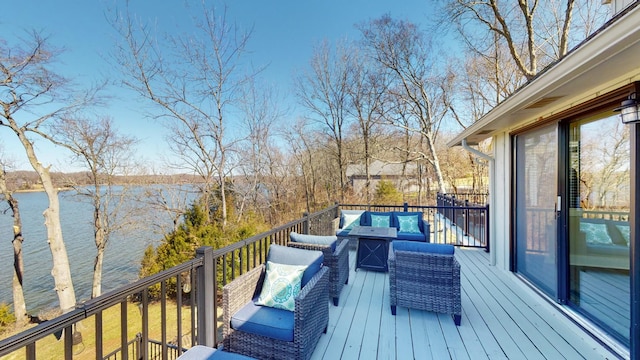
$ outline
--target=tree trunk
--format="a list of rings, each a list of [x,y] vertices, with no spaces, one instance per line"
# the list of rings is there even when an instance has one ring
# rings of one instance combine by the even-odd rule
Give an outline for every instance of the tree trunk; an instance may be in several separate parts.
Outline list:
[[[44,167],[38,160],[31,142],[26,137],[23,130],[16,125],[15,121],[9,119],[12,128],[19,138],[26,151],[30,163],[38,174],[41,181],[49,202],[48,207],[43,213],[45,220],[45,224],[47,231],[47,239],[52,256],[53,265],[51,273],[54,279],[54,289],[57,293],[60,307],[63,313],[72,310],[76,304],[76,300],[66,248],[63,239],[61,227],[59,202],[57,189],[53,185],[48,168]]]
[[[72,310],[76,304],[76,300],[67,253],[62,234],[60,218],[60,211],[58,193],[51,180],[48,169],[37,163],[36,170],[40,175],[44,188],[49,200],[49,207],[44,211],[45,225],[47,229],[47,236],[50,249],[52,255],[53,265],[51,273],[54,279],[55,289],[57,293],[61,309],[63,313]]]
[[[20,327],[29,321],[27,313],[23,287],[24,273],[24,265],[22,249],[22,245],[24,240],[22,234],[22,227],[19,209],[18,206],[18,202],[13,196],[9,195],[8,199],[13,213],[13,232],[14,234],[12,244],[13,244],[14,258],[13,291],[14,313],[16,319],[16,326]]]
[[[27,314],[23,288],[24,270],[24,266],[22,250],[23,239],[22,232],[22,226],[18,202],[8,190],[6,186],[6,181],[4,169],[0,170],[0,193],[4,195],[12,211],[13,221],[13,240],[12,240],[14,256],[14,268],[12,286],[14,313],[16,320],[16,327],[20,328],[27,323],[29,319]]]
[[[102,215],[100,211],[100,196],[96,196],[94,204],[94,237],[96,248],[96,256],[94,262],[94,266],[92,288],[92,293],[91,297],[94,298],[101,295],[101,285],[103,265],[104,253],[106,248],[107,236],[103,224]],[[99,187],[96,187],[97,191],[99,191]]]
[[[445,188],[445,184],[436,150],[433,141],[433,137],[431,134],[427,134],[426,139],[428,144],[428,148],[431,156],[432,165],[435,173],[438,185],[438,192],[442,193],[446,192]]]
[[[104,240],[102,240],[102,244],[97,247],[97,252],[94,263],[94,267],[92,289],[92,293],[91,297],[93,298],[97,297],[101,295],[101,287],[103,264],[104,254],[105,248],[104,244]],[[96,244],[98,244],[98,237],[104,237],[96,234]]]
[[[369,133],[367,129],[363,129],[364,154],[365,160],[365,170],[366,180],[365,184],[366,204],[370,205],[372,200],[371,185],[371,175],[370,170],[371,160],[371,156],[369,148]]]

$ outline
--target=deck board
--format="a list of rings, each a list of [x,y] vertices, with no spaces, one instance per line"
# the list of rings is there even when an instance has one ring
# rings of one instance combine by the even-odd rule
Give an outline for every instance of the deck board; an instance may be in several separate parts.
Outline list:
[[[355,271],[355,251],[350,252],[351,268],[349,282],[342,290],[339,306],[330,305],[330,319],[327,334],[323,334],[314,352],[312,359],[485,359],[614,359],[614,355],[581,331],[570,321],[542,299],[512,274],[488,265],[488,256],[483,250],[458,248],[455,253],[461,265],[462,303],[463,310],[461,326],[456,327],[451,316],[412,309],[398,307],[396,317],[390,313],[388,274],[360,269]]]

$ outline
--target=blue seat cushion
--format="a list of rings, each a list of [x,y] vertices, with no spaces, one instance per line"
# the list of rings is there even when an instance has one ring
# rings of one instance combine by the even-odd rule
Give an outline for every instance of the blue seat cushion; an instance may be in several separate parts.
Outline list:
[[[180,356],[177,360],[245,360],[249,360],[254,359],[240,354],[227,352],[217,349],[200,345],[196,345]]]
[[[270,245],[267,257],[267,261],[280,264],[297,265],[304,265],[308,267],[304,272],[301,283],[301,287],[304,287],[320,269],[324,260],[323,252],[319,251],[306,250],[273,244]]]
[[[414,233],[398,232],[397,234],[397,238],[402,240],[426,242],[425,234],[421,233]]]
[[[407,251],[427,253],[443,254],[452,255],[454,254],[455,249],[453,245],[445,244],[439,244],[423,242],[409,241],[405,241],[400,240],[392,242],[394,251]]]
[[[254,301],[248,303],[232,316],[230,323],[231,328],[236,330],[263,336],[285,341],[293,341],[294,331],[294,312],[275,308],[256,305]]]
[[[330,247],[334,253],[337,245],[337,236],[326,236],[314,235],[300,234],[296,232],[290,232],[290,240],[294,242],[298,242],[302,243],[318,245],[325,245]]]

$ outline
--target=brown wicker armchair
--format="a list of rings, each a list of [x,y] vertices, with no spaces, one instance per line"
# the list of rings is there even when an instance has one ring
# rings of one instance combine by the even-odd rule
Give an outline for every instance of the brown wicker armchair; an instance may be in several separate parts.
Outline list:
[[[429,311],[451,314],[456,325],[460,325],[461,313],[460,266],[454,255],[454,247],[450,245],[423,243],[408,241],[393,241],[390,246],[388,260],[390,288],[390,301],[392,314],[396,315],[396,307],[400,306]]]
[[[267,261],[283,264],[296,265],[309,265],[304,275],[310,277],[306,282],[303,276],[300,292],[295,298],[295,310],[291,311],[256,305],[256,301],[261,292],[266,270],[264,264],[242,275],[223,287],[223,349],[259,359],[309,359],[313,352],[322,333],[326,333],[329,313],[329,268],[321,265],[323,256],[321,252],[304,250],[275,245],[270,245]]]
[[[300,234],[293,232],[290,235],[290,242],[286,245],[301,249],[322,251],[324,256],[324,265],[330,268],[330,285],[329,292],[335,306],[338,306],[340,293],[344,285],[348,283],[349,275],[349,254],[348,241],[339,241],[337,236],[323,236]]]

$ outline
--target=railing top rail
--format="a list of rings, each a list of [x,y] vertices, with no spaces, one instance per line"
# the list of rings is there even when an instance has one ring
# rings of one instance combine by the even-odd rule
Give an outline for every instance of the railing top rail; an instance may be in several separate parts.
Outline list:
[[[227,254],[232,251],[234,251],[261,240],[267,238],[272,235],[289,229],[299,225],[305,222],[307,218],[311,218],[319,216],[338,207],[340,205],[336,204],[324,209],[307,215],[304,217],[287,223],[251,237],[238,241],[235,243],[219,249],[214,250],[213,255],[214,258],[218,258]]]
[[[0,353],[4,354],[18,350],[45,337],[57,332],[62,332],[64,328],[68,327],[86,318],[84,309],[74,309],[55,318],[55,321],[46,321],[37,325],[34,327],[9,337],[0,341]]]
[[[450,205],[408,205],[408,209],[426,209],[430,210],[435,209],[453,209],[457,210],[464,209],[485,209],[487,205],[472,204],[462,206]],[[364,208],[372,207],[373,205],[346,204],[345,204],[340,204],[341,207],[351,207],[355,208],[359,207]],[[404,206],[387,206],[383,205],[378,207],[393,208],[398,208],[404,211]]]
[[[246,239],[238,241],[232,244],[219,249],[214,250],[213,255],[214,258],[217,258],[229,253],[232,251],[237,250],[251,244],[259,241],[279,232],[283,231],[295,226],[303,223],[304,219],[299,219],[280,226],[265,232],[258,234]]]
[[[87,317],[97,313],[112,306],[116,305],[129,296],[137,294],[143,291],[153,285],[180,274],[197,268],[203,265],[203,258],[195,258],[186,262],[177,265],[171,268],[143,278],[130,284],[118,288],[104,294],[96,298],[90,299],[79,304],[77,308],[84,310]]]

